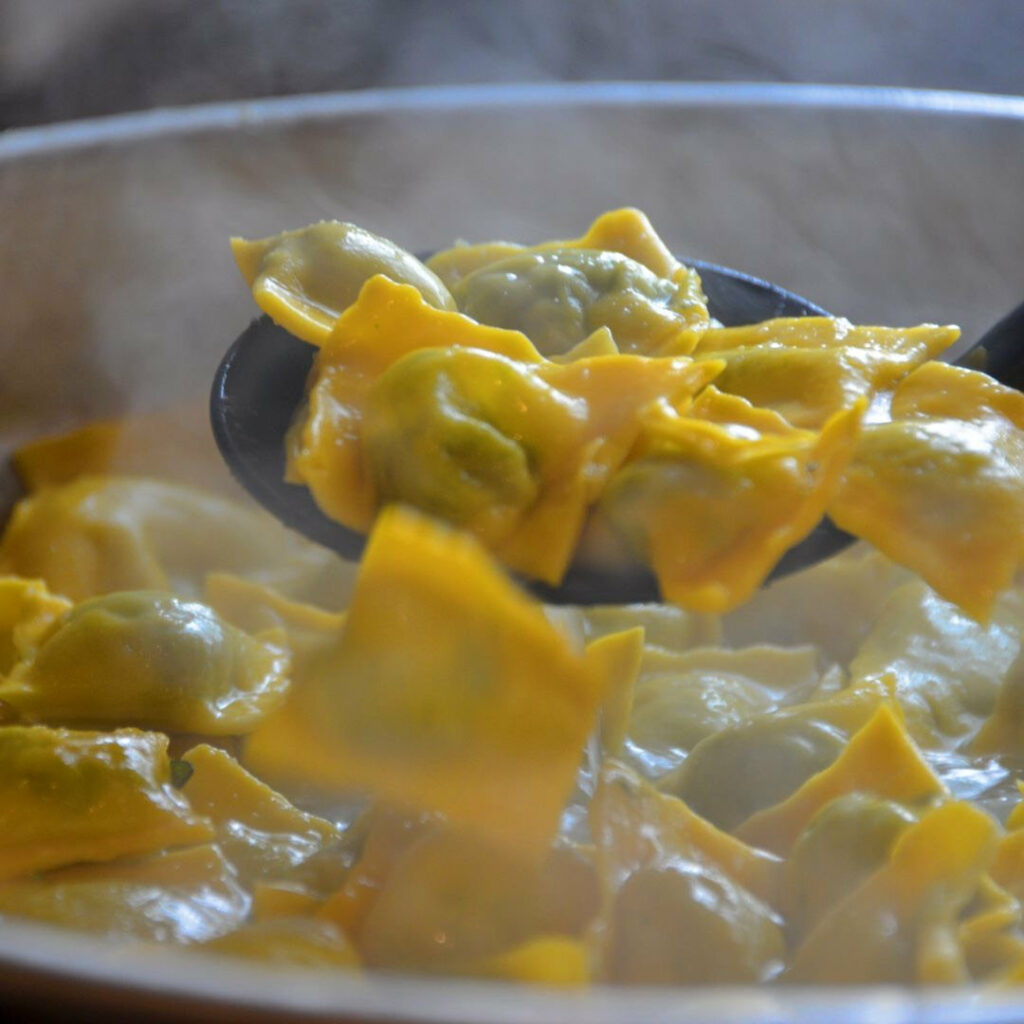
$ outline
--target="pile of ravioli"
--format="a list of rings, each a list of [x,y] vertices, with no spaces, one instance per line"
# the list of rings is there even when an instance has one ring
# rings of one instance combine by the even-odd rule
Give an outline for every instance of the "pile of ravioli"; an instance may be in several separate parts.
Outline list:
[[[376,249],[418,281],[371,275],[339,299],[330,256],[355,229],[334,226],[237,248],[262,304],[294,330],[300,314],[324,342],[308,411],[292,442],[324,429],[332,459],[350,475],[337,500],[359,500],[371,540],[358,568],[289,532],[235,489],[208,437],[203,404],[94,424],[20,447],[12,461],[25,490],[0,534],[0,921],[28,919],[86,931],[113,944],[187,947],[200,954],[352,972],[387,971],[562,985],[1013,984],[1024,981],[1024,582],[1020,578],[1022,397],[979,374],[926,361],[953,336],[948,329],[885,330],[816,319],[726,329],[709,325],[694,275],[673,263],[642,273],[614,258],[597,269],[625,282],[595,328],[572,302],[537,310],[517,289],[520,270],[550,284],[550,250],[461,246],[433,258],[439,289],[419,262]],[[673,604],[550,609],[527,597],[503,571],[511,556],[552,560],[570,512],[602,540],[592,520],[607,514],[667,561],[658,573],[692,596]],[[423,396],[448,398],[440,417],[465,442],[449,510],[381,499],[381,469],[367,475],[360,423],[386,463],[397,429],[427,435],[439,412]],[[822,509],[871,540],[796,576],[756,589],[767,551]],[[550,348],[545,356],[511,326],[485,326],[445,306],[462,281],[508,257],[524,260],[472,301],[507,306]],[[581,252],[625,250],[653,261],[660,243],[636,212],[601,217]],[[695,495],[680,556],[658,532],[675,528],[680,474]],[[504,451],[510,483],[505,506],[490,503],[501,481],[484,473]],[[658,333],[659,355],[639,355],[634,338]],[[537,391],[540,404],[523,416],[520,400]],[[479,497],[471,528],[458,514]],[[590,294],[570,272],[570,294]]]
[[[932,361],[958,338],[955,326],[861,327],[830,317],[777,319],[746,327],[722,327],[710,318],[698,273],[676,260],[641,212],[623,208],[600,216],[581,238],[526,247],[508,243],[458,244],[422,262],[392,243],[353,225],[328,221],[258,241],[233,240],[234,255],[259,307],[298,338],[318,347],[307,395],[287,439],[287,478],[306,485],[324,514],[363,534],[383,508],[406,503],[475,535],[507,566],[529,578],[558,585],[571,563],[650,567],[666,600],[696,611],[722,613],[738,607],[758,590],[782,555],[825,516],[909,568],[973,616],[983,619],[1024,560],[1024,398],[979,372]]]

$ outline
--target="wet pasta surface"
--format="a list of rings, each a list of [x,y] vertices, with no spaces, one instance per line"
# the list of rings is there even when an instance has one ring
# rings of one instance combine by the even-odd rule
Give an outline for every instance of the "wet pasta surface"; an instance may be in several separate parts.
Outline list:
[[[387,970],[574,985],[1014,983],[1024,977],[1024,814],[1018,789],[1024,731],[1024,588],[1020,576],[1024,457],[1022,397],[977,373],[931,363],[955,329],[858,327],[823,318],[724,329],[709,322],[695,275],[673,259],[641,214],[621,210],[601,217],[581,239],[528,249],[509,242],[457,247],[434,256],[425,274],[398,255],[400,274],[313,288],[302,269],[334,238],[350,247],[353,231],[320,228],[308,248],[300,232],[241,248],[258,298],[296,304],[291,330],[309,322],[321,348],[306,421],[293,430],[292,470],[372,538],[359,568],[293,535],[235,493],[213,455],[180,464],[173,435],[195,436],[200,409],[170,410],[158,420],[139,416],[32,443],[14,457],[28,492],[0,535],[0,914],[86,930],[116,943],[141,941],[338,971]],[[630,557],[650,558],[674,604],[546,609],[509,582],[502,564],[554,578],[586,537],[611,533]],[[866,540],[838,557],[764,589],[759,584],[785,546],[824,510]],[[523,305],[521,283],[569,252],[574,273],[556,352],[522,333],[559,292],[546,277],[541,302]],[[440,435],[410,508],[405,469],[381,469],[422,435]],[[653,352],[620,342],[623,322],[657,327]],[[456,311],[459,296],[470,294],[490,325]],[[645,269],[616,276],[621,261],[589,259],[609,250]],[[513,291],[494,306],[494,289],[508,273]],[[363,250],[338,265],[366,274]],[[330,460],[309,441],[331,437]]]

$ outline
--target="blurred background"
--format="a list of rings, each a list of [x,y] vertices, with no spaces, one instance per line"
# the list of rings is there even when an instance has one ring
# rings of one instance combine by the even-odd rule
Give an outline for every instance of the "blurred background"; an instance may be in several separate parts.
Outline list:
[[[314,0],[0,0],[0,127],[21,126],[156,107],[298,93],[421,84],[563,81],[606,79],[807,82],[946,88],[1021,95],[1024,91],[1024,2],[1017,0]]]

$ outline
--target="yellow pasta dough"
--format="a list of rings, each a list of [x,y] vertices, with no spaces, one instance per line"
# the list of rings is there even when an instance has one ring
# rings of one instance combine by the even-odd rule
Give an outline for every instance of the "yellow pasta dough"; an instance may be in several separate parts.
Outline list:
[[[127,729],[101,733],[9,725],[0,728],[0,816],[0,880],[84,861],[103,861],[208,841],[214,835],[210,823],[193,812],[184,798],[171,786],[166,736]]]
[[[317,351],[307,399],[287,438],[288,478],[305,483],[325,513],[370,537],[357,571],[241,500],[200,444],[189,466],[174,454],[195,434],[198,406],[89,425],[26,445],[13,458],[27,491],[0,534],[0,914],[86,931],[110,943],[166,942],[208,955],[331,972],[398,971],[547,985],[1018,984],[1024,981],[1024,803],[1020,799],[1024,646],[1024,398],[982,374],[934,362],[958,334],[954,327],[866,327],[823,316],[725,328],[711,319],[698,274],[678,261],[640,210],[606,212],[578,239],[455,245],[424,262],[364,229],[332,221],[232,247],[258,306]],[[589,559],[631,571],[644,562],[672,604],[554,609],[530,599],[505,570],[553,583]],[[765,587],[772,566],[826,514],[863,540],[836,558]]]

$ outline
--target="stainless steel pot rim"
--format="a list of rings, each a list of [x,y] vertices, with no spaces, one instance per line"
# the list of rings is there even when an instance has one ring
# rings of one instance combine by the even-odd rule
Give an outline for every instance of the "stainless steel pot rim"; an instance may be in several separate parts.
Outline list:
[[[56,998],[63,989],[89,992],[89,1005],[131,1007],[138,999],[165,1012],[177,1010],[187,1019],[216,1020],[227,1008],[254,1021],[372,1020],[458,1024],[487,1020],[489,1024],[534,1024],[539,1021],[564,1021],[573,1024],[615,1024],[639,1020],[655,1024],[748,1024],[752,1021],[782,1021],[804,1024],[825,1020],[841,1024],[913,1024],[988,1024],[1024,1020],[1024,1004],[1008,990],[930,988],[917,990],[892,986],[845,988],[613,988],[598,986],[580,992],[504,983],[391,975],[362,975],[319,969],[272,967],[155,946],[128,947],[46,926],[26,924],[10,928],[6,923],[0,939],[0,962],[18,964],[28,985],[46,984],[46,996]]]
[[[34,992],[53,1000],[85,990],[105,992],[107,1002],[129,1013],[137,1000],[161,1000],[165,1011],[189,999],[214,1020],[219,1008],[252,1013],[253,1019],[304,1020],[344,1019],[464,1022],[486,1019],[497,1024],[555,1020],[596,1022],[628,1021],[747,1022],[752,1020],[866,1022],[950,1024],[1024,1020],[1024,1002],[1014,990],[863,988],[850,989],[742,988],[716,989],[615,989],[600,987],[578,993],[503,984],[380,975],[361,976],[252,965],[153,946],[117,947],[90,936],[0,917],[0,1007],[6,994]],[[319,94],[165,109],[14,130],[0,134],[0,166],[106,147],[126,147],[144,141],[239,133],[378,115],[486,111],[646,109],[672,111],[772,109],[780,111],[876,112],[897,117],[911,115],[1024,122],[1024,97],[899,88],[769,83],[596,82],[551,84],[417,87]]]
[[[380,114],[564,107],[576,109],[642,106],[646,108],[764,108],[863,110],[1024,120],[1024,97],[958,91],[876,86],[739,82],[606,81],[602,82],[433,86],[382,88],[175,107],[10,130],[0,135],[0,163],[21,157],[157,137],[169,137]]]

